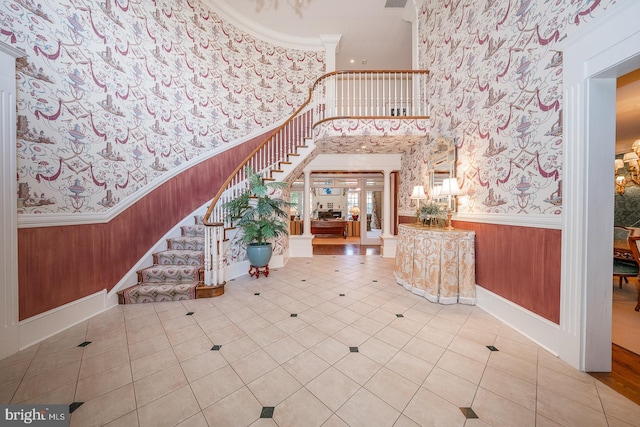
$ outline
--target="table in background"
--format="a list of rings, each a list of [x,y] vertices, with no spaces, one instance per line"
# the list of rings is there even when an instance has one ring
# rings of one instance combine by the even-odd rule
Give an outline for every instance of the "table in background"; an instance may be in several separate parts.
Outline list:
[[[396,263],[394,272],[397,282],[414,293],[425,297],[430,301],[445,304],[460,303],[474,305],[476,300],[475,285],[475,232],[466,230],[449,230],[406,224],[400,224],[396,252]]]

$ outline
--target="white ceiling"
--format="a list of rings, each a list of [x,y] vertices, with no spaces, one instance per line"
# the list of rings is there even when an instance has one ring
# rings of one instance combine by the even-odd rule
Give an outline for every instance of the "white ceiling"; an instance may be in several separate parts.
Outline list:
[[[257,24],[252,30],[260,32],[261,27],[270,31],[294,37],[315,38],[327,34],[341,34],[338,53],[336,57],[336,70],[411,69],[411,23],[402,18],[410,15],[408,8],[413,7],[413,0],[408,0],[405,8],[385,8],[386,0],[304,0],[302,4],[309,4],[301,10],[301,16],[297,15],[291,6],[296,0],[264,0],[263,10],[257,11],[258,0],[208,0],[251,20]],[[399,1],[388,0],[393,4]]]

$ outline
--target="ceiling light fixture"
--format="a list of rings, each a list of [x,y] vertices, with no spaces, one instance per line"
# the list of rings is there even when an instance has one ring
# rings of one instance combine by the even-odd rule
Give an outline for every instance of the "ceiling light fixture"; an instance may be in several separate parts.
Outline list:
[[[286,2],[294,11],[302,19],[302,9],[307,8],[310,4],[312,0],[286,0]],[[272,8],[274,9],[278,9],[280,1],[278,0],[255,0],[256,4],[256,12],[259,13],[263,10],[268,10]]]

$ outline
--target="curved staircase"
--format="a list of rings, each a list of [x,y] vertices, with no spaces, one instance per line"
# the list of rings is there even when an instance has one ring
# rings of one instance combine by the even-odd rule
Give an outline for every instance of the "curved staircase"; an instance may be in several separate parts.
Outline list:
[[[202,223],[202,217],[195,217],[195,225],[181,226],[181,236],[167,239],[167,249],[153,254],[153,265],[137,271],[138,284],[118,292],[118,300],[120,304],[172,301],[218,296],[224,293],[224,284],[215,287],[203,285],[204,267],[204,240],[205,227]]]

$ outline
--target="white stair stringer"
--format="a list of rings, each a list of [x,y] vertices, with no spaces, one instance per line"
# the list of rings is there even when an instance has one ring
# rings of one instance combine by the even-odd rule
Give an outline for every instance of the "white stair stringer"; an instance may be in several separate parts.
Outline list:
[[[311,154],[314,152],[315,146],[313,139],[309,138],[305,140],[305,146],[298,147],[296,155],[288,157],[290,164],[280,164],[280,171],[272,172],[271,177],[278,181],[287,182],[297,177],[293,177],[289,176],[296,170],[301,169],[300,166],[306,165],[312,158]]]

